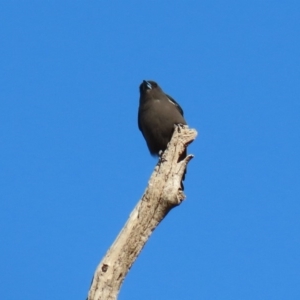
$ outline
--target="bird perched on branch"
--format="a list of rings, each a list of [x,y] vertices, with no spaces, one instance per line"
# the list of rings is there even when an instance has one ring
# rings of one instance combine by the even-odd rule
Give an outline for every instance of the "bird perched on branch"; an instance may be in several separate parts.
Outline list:
[[[153,81],[148,81],[144,80],[140,85],[140,98],[138,116],[138,126],[145,139],[150,152],[153,155],[159,155],[161,151],[165,151],[174,131],[174,124],[181,124],[185,125],[187,124],[183,116],[183,111],[179,104],[170,96],[164,93],[163,91],[157,83]],[[180,160],[184,159],[186,156],[186,151],[181,155]]]

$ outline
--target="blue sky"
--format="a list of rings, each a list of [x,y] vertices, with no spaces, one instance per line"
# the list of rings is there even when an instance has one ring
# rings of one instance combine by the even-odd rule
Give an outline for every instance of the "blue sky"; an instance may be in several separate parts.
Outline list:
[[[300,299],[300,158],[300,1],[155,1],[3,1],[0,5],[0,142],[0,266],[0,293],[2,299],[85,299],[95,268],[118,233],[144,191],[156,162],[150,155],[137,125],[138,87],[143,79],[154,79],[183,107],[188,124],[199,131],[198,139],[187,150],[196,156],[189,164],[185,183],[186,201],[171,212],[156,230],[127,276],[118,299]]]

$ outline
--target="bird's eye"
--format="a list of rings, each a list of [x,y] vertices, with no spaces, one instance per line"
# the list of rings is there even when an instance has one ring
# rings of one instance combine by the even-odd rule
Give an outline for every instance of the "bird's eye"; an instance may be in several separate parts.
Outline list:
[[[157,87],[157,84],[155,83],[152,84],[153,87]]]

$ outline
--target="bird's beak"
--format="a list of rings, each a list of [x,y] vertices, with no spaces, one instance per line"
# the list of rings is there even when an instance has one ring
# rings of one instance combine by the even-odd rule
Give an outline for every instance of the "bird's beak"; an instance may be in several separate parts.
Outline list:
[[[152,89],[152,86],[150,82],[144,80],[143,82],[144,86],[148,87],[146,88],[148,89]]]

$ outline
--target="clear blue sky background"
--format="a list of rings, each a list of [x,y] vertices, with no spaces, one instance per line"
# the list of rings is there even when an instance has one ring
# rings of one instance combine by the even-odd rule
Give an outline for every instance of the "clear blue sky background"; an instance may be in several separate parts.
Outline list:
[[[149,154],[144,140],[137,127],[138,87],[143,78],[156,80],[184,109],[187,122],[200,133],[188,150],[196,156],[189,165],[185,184],[187,200],[171,212],[154,233],[125,280],[118,299],[300,299],[300,26],[300,1],[151,1],[2,1],[0,5],[0,199],[0,299],[85,299],[95,268],[122,227],[145,188],[156,162]]]

